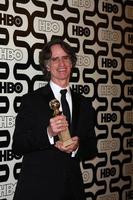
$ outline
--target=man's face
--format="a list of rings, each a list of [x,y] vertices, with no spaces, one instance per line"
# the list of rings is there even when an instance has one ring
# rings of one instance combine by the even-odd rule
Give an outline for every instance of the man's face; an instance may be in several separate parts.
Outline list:
[[[50,71],[51,75],[51,80],[56,83],[58,84],[62,81],[64,81],[68,83],[69,83],[69,80],[71,72],[72,64],[70,59],[68,55],[62,48],[59,44],[56,44],[51,47],[52,56],[50,61],[49,62],[48,69],[46,70]]]

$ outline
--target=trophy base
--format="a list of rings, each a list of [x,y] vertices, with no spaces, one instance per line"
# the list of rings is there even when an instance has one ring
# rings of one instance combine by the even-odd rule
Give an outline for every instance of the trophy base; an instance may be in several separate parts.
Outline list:
[[[66,147],[72,144],[73,142],[71,138],[65,141],[63,141],[63,146]]]

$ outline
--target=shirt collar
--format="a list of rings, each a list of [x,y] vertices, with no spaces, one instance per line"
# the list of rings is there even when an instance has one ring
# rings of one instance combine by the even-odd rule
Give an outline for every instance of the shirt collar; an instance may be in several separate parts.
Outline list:
[[[56,93],[60,93],[60,90],[65,89],[67,89],[68,93],[70,93],[70,89],[69,84],[67,87],[63,88],[56,84],[52,81],[50,81],[50,85],[52,89],[52,91],[55,91]]]

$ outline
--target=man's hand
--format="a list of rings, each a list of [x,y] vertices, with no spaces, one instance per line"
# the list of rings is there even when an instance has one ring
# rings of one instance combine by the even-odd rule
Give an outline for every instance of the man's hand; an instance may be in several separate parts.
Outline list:
[[[71,153],[76,150],[78,149],[79,145],[79,139],[76,135],[75,137],[72,137],[73,144],[72,142],[72,144],[65,147],[64,148],[63,142],[59,141],[56,142],[55,147],[62,151],[67,153]]]
[[[48,130],[48,131],[51,136],[55,136],[59,134],[61,132],[66,131],[68,127],[68,123],[65,116],[64,115],[61,115],[54,117],[50,119]]]

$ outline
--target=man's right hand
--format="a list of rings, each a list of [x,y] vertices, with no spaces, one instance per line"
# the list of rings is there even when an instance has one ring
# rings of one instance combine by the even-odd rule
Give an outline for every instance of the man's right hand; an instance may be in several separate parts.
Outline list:
[[[55,117],[54,117],[50,119],[48,129],[48,131],[51,137],[58,135],[60,132],[66,131],[68,127],[68,123],[65,116],[64,115],[60,115]]]

